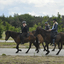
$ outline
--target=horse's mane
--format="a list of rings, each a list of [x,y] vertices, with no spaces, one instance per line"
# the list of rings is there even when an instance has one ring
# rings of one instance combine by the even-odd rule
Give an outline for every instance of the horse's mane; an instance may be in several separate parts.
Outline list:
[[[22,33],[11,31],[7,31],[5,32],[10,32],[14,34],[20,34]]]
[[[41,30],[43,30],[47,33],[48,33],[52,32],[44,29],[43,29]]]
[[[10,36],[15,37],[21,34],[21,33],[16,32],[12,31],[6,31],[5,34],[9,33],[9,35],[12,35]]]
[[[42,30],[46,33],[49,33],[52,32],[39,27],[37,27],[37,29]]]

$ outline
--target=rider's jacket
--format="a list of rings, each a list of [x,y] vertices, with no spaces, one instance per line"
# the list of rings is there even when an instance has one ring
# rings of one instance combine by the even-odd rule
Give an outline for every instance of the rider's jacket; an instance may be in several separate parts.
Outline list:
[[[22,27],[22,33],[27,33],[28,32],[28,28],[27,25],[24,27]]]
[[[57,32],[58,27],[58,23],[56,21],[53,25],[52,30],[52,32]]]
[[[47,25],[46,27],[45,25],[45,30],[49,30],[50,28],[51,27]]]

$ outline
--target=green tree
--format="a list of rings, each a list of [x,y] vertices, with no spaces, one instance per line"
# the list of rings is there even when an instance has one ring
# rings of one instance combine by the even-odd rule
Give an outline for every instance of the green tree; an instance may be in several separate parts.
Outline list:
[[[48,22],[49,18],[49,16],[44,16],[42,21],[43,27],[44,29],[45,27],[45,22]]]
[[[0,38],[2,38],[3,28],[3,23],[1,19],[0,21]]]
[[[62,23],[61,18],[62,20],[60,13],[59,15],[59,11],[58,14],[57,21],[59,25],[58,26],[58,32],[62,32],[62,28],[63,24],[60,23]]]
[[[6,26],[5,25],[5,30],[9,30],[10,24],[7,22],[5,22]]]

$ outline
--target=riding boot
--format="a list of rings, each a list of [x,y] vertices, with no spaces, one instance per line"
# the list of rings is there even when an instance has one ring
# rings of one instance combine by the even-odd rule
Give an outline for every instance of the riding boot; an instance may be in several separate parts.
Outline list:
[[[55,39],[53,39],[53,43],[52,46],[56,45],[55,44]]]
[[[21,44],[24,44],[24,36],[21,40]]]

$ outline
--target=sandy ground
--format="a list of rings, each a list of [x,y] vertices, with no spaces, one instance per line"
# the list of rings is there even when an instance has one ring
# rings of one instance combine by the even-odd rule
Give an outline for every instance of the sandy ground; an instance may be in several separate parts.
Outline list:
[[[16,52],[16,49],[14,48],[0,48],[0,55],[4,54],[9,55],[13,55],[11,56],[15,55],[13,56],[17,55],[26,56],[45,56],[47,55],[45,55],[46,51],[44,53],[43,49],[40,49],[39,53],[36,53],[35,49],[30,49],[30,50],[26,55],[25,51],[26,53],[27,49],[21,49],[23,50],[18,53],[14,53]],[[51,51],[53,49],[50,49],[50,52],[47,56],[64,56],[64,50],[62,49],[59,55],[56,55],[56,54],[58,50],[57,48],[55,51]]]

